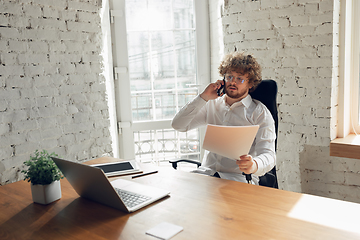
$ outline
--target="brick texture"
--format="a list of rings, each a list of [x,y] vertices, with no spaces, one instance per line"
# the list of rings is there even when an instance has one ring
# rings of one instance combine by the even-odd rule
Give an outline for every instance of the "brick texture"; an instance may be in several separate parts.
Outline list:
[[[100,7],[98,1],[62,0],[11,1],[5,0],[0,0],[1,11],[0,16],[0,185],[20,180],[24,177],[20,172],[23,167],[23,162],[37,149],[44,149],[56,153],[62,157],[79,161],[100,157],[104,154],[112,154],[111,141],[109,130],[109,120],[104,76],[100,75],[102,71],[101,43],[101,20],[99,16]]]
[[[26,0],[14,1],[0,0],[1,9],[0,18],[0,185],[21,180],[22,163],[37,149],[47,149],[64,157],[80,161],[112,153],[104,79],[101,75],[101,31],[98,1],[62,0]],[[278,84],[279,129],[277,155],[277,170],[280,189],[307,193],[360,203],[359,184],[360,160],[329,157],[329,143],[336,133],[337,92],[338,84],[338,64],[339,0],[309,0],[285,1],[209,0],[211,43],[211,72],[213,82],[219,77],[217,68],[224,53],[236,50],[251,53],[257,58],[263,67],[263,79],[275,79]]]

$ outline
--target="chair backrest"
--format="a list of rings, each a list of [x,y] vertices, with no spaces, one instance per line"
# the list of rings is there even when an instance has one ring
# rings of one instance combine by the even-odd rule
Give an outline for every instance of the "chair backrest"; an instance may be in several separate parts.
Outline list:
[[[275,127],[276,135],[277,136],[278,135],[278,116],[277,103],[276,99],[278,90],[277,83],[273,80],[262,80],[261,82],[256,89],[252,92],[250,92],[250,94],[252,98],[260,101],[268,108],[272,115],[275,123]],[[267,176],[260,177],[260,181],[259,184],[264,186],[268,186],[278,188],[278,186],[276,174],[276,169],[275,167],[270,171],[275,177],[275,182],[269,184],[269,179],[266,179]],[[277,146],[277,138],[278,137],[276,137],[275,144],[275,150]],[[271,177],[273,176],[268,176]]]

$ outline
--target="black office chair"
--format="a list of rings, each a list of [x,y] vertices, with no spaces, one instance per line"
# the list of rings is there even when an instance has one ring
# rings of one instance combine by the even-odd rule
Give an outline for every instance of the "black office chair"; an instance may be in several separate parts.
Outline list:
[[[252,98],[260,101],[268,108],[272,115],[275,123],[276,137],[278,134],[278,117],[277,104],[276,99],[278,90],[277,83],[273,80],[263,80],[254,91],[250,93]],[[275,167],[264,175],[259,178],[259,185],[264,186],[275,188],[278,188],[278,183],[276,173],[276,167]],[[199,161],[186,159],[178,159],[169,161],[174,169],[176,169],[179,162],[185,162],[197,164],[198,168],[201,164]],[[275,150],[277,146],[277,138],[275,141]]]

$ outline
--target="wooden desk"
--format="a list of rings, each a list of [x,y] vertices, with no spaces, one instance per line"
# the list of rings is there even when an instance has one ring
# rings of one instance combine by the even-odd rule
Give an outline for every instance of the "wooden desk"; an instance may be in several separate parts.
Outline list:
[[[56,202],[45,206],[33,203],[29,183],[22,181],[6,185],[0,187],[0,239],[124,239],[157,239],[145,234],[146,230],[164,221],[183,226],[184,230],[171,239],[270,239],[360,239],[359,221],[360,205],[358,204],[252,185],[164,168],[159,168],[159,173],[133,179],[135,181],[171,190],[170,196],[132,214],[128,214],[79,197],[72,188],[66,179],[61,180],[62,192],[62,198]],[[97,161],[104,161],[110,159],[102,158]]]

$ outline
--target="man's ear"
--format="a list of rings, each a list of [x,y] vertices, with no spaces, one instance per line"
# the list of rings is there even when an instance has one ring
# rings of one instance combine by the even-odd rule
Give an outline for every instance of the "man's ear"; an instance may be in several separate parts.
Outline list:
[[[254,83],[249,83],[249,90],[253,88],[254,87]]]

